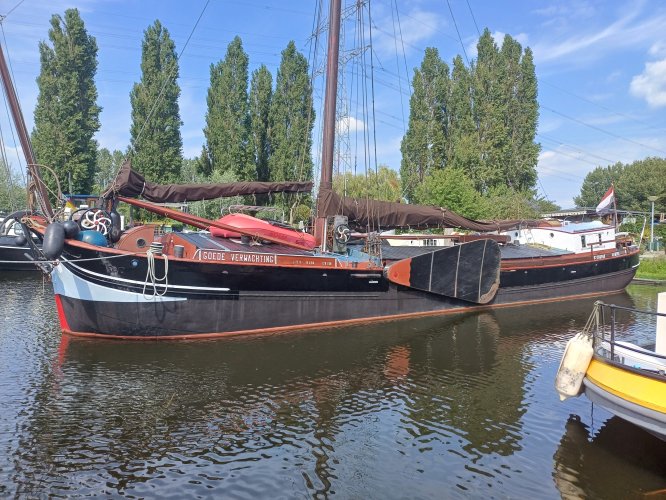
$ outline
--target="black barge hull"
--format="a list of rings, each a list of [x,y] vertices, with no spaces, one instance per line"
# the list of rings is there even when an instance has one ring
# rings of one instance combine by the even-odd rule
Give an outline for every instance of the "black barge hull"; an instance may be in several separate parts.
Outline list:
[[[502,271],[499,290],[491,304],[479,305],[412,289],[391,283],[380,273],[361,273],[345,270],[312,268],[290,269],[268,266],[240,266],[197,262],[169,261],[169,285],[158,284],[155,288],[146,277],[146,258],[142,256],[116,256],[94,261],[80,261],[82,257],[104,256],[98,252],[83,254],[77,251],[76,260],[64,260],[52,273],[59,316],[63,331],[75,335],[141,339],[198,338],[323,327],[379,320],[398,319],[416,316],[469,312],[492,308],[605,294],[623,290],[633,277],[639,260],[636,253],[599,262],[574,263],[558,268]],[[155,273],[159,278],[164,274],[163,261],[157,259]],[[561,281],[549,281],[558,276]]]

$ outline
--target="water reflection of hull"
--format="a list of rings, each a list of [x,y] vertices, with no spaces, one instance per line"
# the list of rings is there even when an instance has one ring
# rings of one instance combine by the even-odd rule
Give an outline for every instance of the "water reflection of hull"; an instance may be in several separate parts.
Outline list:
[[[217,341],[149,343],[138,350],[133,342],[109,342],[63,336],[58,361],[43,390],[38,392],[18,461],[22,466],[21,476],[29,484],[31,469],[65,469],[76,476],[101,459],[115,470],[132,470],[137,461],[155,464],[163,455],[184,457],[171,466],[187,471],[196,466],[217,472],[253,459],[260,452],[268,464],[272,457],[290,456],[301,464],[295,475],[307,474],[313,491],[328,492],[340,471],[334,460],[357,427],[367,432],[367,424],[376,420],[395,427],[395,431],[364,435],[362,440],[372,440],[376,450],[430,450],[430,460],[439,460],[450,453],[453,460],[478,457],[480,452],[507,457],[521,448],[521,418],[525,412],[523,382],[527,370],[513,345],[511,352],[501,349],[497,324],[490,313],[361,327],[336,331]],[[143,470],[110,480],[114,489],[139,481]],[[65,464],[63,457],[80,457]],[[378,465],[377,461],[369,461],[369,469]]]
[[[571,324],[572,328],[581,328],[585,323],[595,302],[599,297],[593,297],[558,303],[547,303],[527,305],[522,307],[519,313],[512,309],[497,309],[492,312],[500,327],[503,336],[525,333],[532,335],[538,335],[541,330],[550,332],[552,324],[561,323],[565,315]],[[603,297],[607,302],[630,308],[635,306],[633,299],[625,290]],[[629,319],[625,324],[630,325]]]
[[[568,419],[565,431],[554,457],[555,465],[553,475],[555,483],[563,498],[635,498],[653,492],[655,498],[666,493],[666,479],[664,475],[664,464],[666,464],[666,447],[649,434],[617,417],[613,417],[606,421],[598,432],[591,436],[588,427],[577,417],[573,416]]]

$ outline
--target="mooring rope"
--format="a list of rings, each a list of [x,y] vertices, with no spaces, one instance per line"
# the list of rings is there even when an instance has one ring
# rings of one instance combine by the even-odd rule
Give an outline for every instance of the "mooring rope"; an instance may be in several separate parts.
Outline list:
[[[154,252],[153,249],[149,249],[146,254],[147,258],[147,272],[143,290],[143,297],[147,300],[151,300],[156,297],[161,297],[165,295],[168,289],[168,265],[169,263],[167,255],[163,255],[164,261],[164,275],[160,278],[156,277],[155,260],[154,255],[161,252]],[[148,286],[149,280],[153,288],[153,295],[146,295],[146,287]],[[160,293],[157,289],[157,285],[164,286],[164,290]]]

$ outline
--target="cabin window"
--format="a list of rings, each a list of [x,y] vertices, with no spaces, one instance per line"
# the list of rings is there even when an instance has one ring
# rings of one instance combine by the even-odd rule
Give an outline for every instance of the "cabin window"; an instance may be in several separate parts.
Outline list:
[[[435,240],[433,239],[425,239],[424,242],[424,246],[435,246],[436,244]]]
[[[551,239],[552,238],[554,237],[554,233],[551,232],[550,235]]]
[[[585,235],[581,235],[581,244],[583,248],[586,247],[586,237]]]
[[[602,235],[600,232],[598,235],[599,244],[603,243],[602,242]]]

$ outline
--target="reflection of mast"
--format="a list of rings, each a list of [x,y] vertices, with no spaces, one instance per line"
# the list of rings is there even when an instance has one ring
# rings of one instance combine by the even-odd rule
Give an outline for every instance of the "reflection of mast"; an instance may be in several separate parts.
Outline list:
[[[36,163],[32,147],[20,106],[5,58],[1,44],[0,46],[0,73],[14,123],[26,159],[27,165],[29,204],[33,204],[32,194],[35,195],[37,204],[45,215],[49,218],[54,214],[49,200],[47,191],[42,179],[39,167]],[[34,209],[31,205],[29,208]]]

